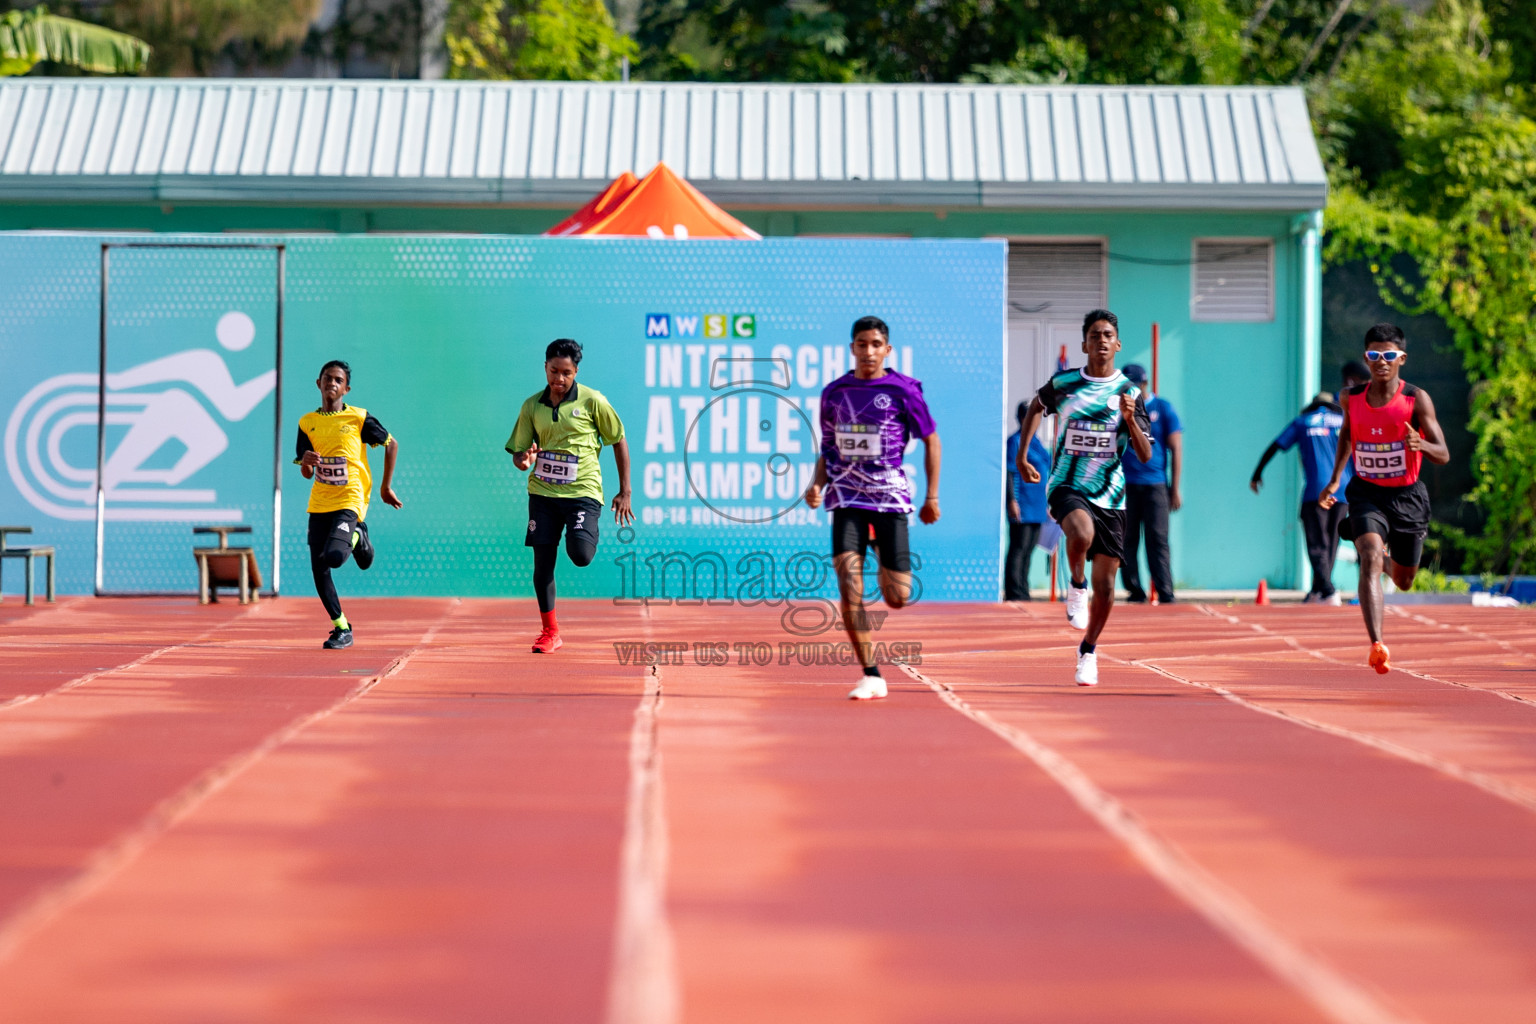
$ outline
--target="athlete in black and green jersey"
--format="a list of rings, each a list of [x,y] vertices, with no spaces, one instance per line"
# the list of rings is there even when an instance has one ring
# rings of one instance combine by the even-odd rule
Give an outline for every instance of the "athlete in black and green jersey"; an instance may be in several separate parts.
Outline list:
[[[1086,367],[1055,374],[1032,400],[1021,431],[1019,452],[1025,452],[1045,413],[1058,414],[1058,434],[1047,492],[1050,512],[1066,536],[1071,580],[1067,597],[1067,615],[1072,627],[1087,630],[1079,650],[1076,680],[1080,685],[1095,685],[1098,681],[1095,645],[1113,607],[1115,578],[1121,561],[1124,530],[1125,486],[1121,457],[1128,443],[1144,463],[1151,458],[1150,425],[1142,393],[1113,364],[1120,347],[1117,316],[1102,308],[1086,315],[1083,326]],[[1016,467],[1025,482],[1038,483],[1040,472],[1021,456]],[[1093,556],[1093,590],[1090,610],[1084,561]]]
[[[543,627],[531,650],[535,653],[551,653],[562,645],[554,609],[555,594],[554,569],[563,528],[567,554],[577,566],[588,566],[595,554],[604,492],[598,458],[603,444],[613,446],[620,486],[611,506],[620,527],[632,522],[629,458],[622,422],[605,397],[594,389],[575,383],[583,348],[573,339],[557,339],[547,347],[544,367],[548,387],[524,400],[512,433],[505,446],[519,470],[533,469],[529,479],[529,519],[525,543],[534,549],[533,579]]]

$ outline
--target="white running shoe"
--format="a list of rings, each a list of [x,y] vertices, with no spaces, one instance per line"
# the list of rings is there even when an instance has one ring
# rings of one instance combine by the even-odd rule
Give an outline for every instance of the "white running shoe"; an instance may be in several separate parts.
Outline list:
[[[1336,592],[1321,601],[1325,606],[1338,607],[1342,605],[1342,598],[1340,594]]]
[[[1079,653],[1075,678],[1079,686],[1095,686],[1099,683],[1096,653]]]
[[[848,693],[848,698],[855,700],[863,700],[878,699],[887,697],[887,687],[884,679],[877,676],[863,676],[856,687]]]
[[[1087,587],[1078,588],[1069,582],[1066,599],[1066,608],[1069,624],[1074,628],[1080,630],[1086,630],[1089,619],[1089,601],[1090,593]]]

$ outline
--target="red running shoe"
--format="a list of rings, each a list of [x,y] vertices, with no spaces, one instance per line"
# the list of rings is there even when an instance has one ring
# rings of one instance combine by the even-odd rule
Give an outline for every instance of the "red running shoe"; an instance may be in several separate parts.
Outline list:
[[[1390,670],[1390,653],[1385,644],[1380,642],[1374,642],[1371,647],[1369,657],[1369,664],[1378,674],[1387,674]]]
[[[532,647],[532,653],[552,653],[558,648],[562,646],[563,642],[557,629],[546,627],[541,632]]]

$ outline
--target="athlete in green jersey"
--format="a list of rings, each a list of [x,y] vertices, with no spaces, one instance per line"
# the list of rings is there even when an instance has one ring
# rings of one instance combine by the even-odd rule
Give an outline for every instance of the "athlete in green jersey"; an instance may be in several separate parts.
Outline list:
[[[1120,348],[1117,316],[1100,308],[1086,315],[1083,326],[1086,367],[1055,374],[1032,400],[1021,431],[1019,451],[1024,454],[1045,413],[1058,415],[1058,434],[1047,492],[1050,512],[1066,536],[1071,580],[1067,596],[1067,615],[1072,627],[1087,630],[1079,651],[1076,680],[1080,685],[1095,685],[1098,680],[1095,645],[1113,607],[1115,578],[1121,561],[1124,530],[1125,486],[1121,457],[1129,444],[1144,463],[1151,458],[1150,424],[1141,391],[1113,365]],[[1016,468],[1027,483],[1039,482],[1040,472],[1021,455]],[[1093,556],[1093,587],[1091,609],[1084,563]]]
[[[524,544],[534,549],[533,579],[543,627],[531,650],[535,653],[551,653],[562,645],[554,608],[555,596],[554,571],[563,528],[567,555],[579,567],[587,566],[595,555],[603,494],[598,455],[605,444],[613,447],[620,487],[611,505],[620,527],[632,522],[629,456],[622,423],[607,399],[594,389],[576,384],[577,369],[582,357],[582,346],[572,339],[557,339],[547,347],[545,365],[547,388],[525,400],[506,446],[519,470],[532,470],[529,480],[529,520]]]

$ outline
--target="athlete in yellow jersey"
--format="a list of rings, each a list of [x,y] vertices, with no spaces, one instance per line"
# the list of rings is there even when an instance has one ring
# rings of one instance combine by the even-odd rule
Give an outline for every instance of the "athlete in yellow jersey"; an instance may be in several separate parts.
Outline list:
[[[367,410],[347,405],[343,402],[350,389],[350,366],[342,360],[332,360],[323,366],[317,384],[322,396],[322,406],[300,418],[295,461],[306,479],[314,480],[309,503],[308,541],[316,589],[334,627],[323,648],[342,649],[353,645],[353,628],[342,611],[331,573],[355,553],[359,569],[367,570],[375,560],[365,521],[372,484],[366,447],[382,445],[386,449],[379,496],[393,508],[403,507],[391,485],[399,444]]]

